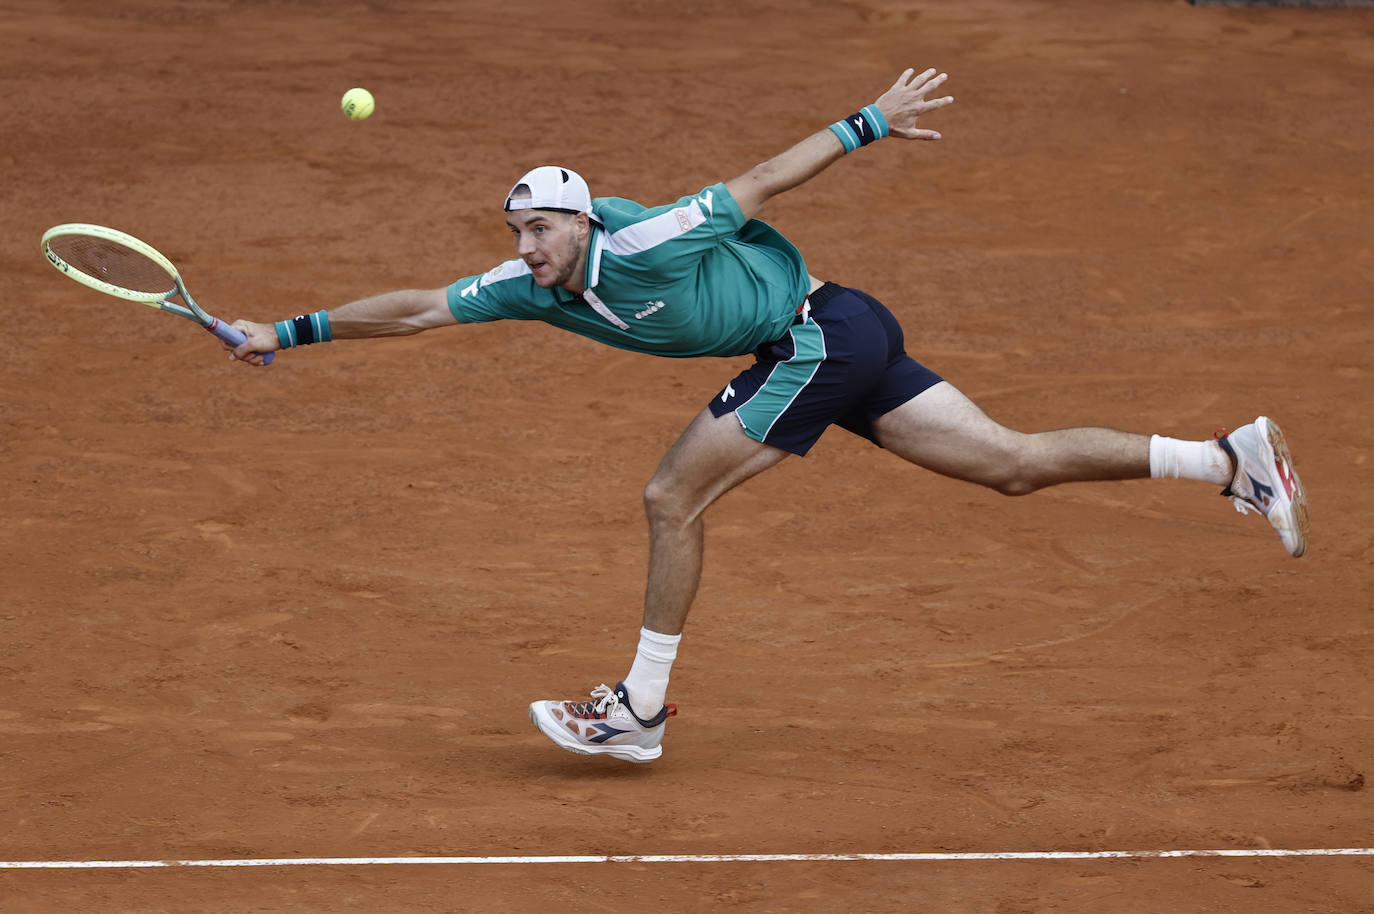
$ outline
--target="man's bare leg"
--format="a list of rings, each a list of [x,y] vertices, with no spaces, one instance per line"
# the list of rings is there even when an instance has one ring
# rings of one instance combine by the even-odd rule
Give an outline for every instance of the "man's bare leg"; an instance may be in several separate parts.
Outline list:
[[[704,540],[702,512],[722,494],[787,457],[787,452],[752,440],[744,432],[733,413],[716,418],[703,409],[666,454],[645,490],[644,501],[650,536],[650,553],[643,622],[646,629],[670,635],[680,635],[700,580]]]
[[[701,576],[705,509],[725,492],[784,459],[788,453],[749,439],[732,413],[715,419],[707,409],[695,418],[662,460],[643,495],[650,529],[650,556],[641,639],[630,672],[614,690],[605,685],[593,690],[591,702],[535,701],[528,710],[532,721],[546,736],[565,749],[579,754],[604,755],[642,764],[659,757],[666,719],[676,711],[665,703],[667,683],[679,639]]]
[[[1014,431],[990,419],[980,408],[949,383],[942,381],[874,422],[876,435],[883,447],[908,461],[944,475],[983,485],[1009,495],[1025,494],[1064,482],[1146,478],[1150,476],[1150,437],[1106,428],[1082,427],[1028,434]]]

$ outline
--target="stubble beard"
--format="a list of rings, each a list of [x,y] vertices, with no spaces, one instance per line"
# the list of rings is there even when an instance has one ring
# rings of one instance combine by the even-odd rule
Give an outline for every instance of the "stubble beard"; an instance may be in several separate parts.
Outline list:
[[[579,244],[577,239],[575,235],[569,239],[565,252],[567,259],[567,263],[559,272],[551,285],[561,287],[566,285],[572,278],[574,272],[578,265]]]

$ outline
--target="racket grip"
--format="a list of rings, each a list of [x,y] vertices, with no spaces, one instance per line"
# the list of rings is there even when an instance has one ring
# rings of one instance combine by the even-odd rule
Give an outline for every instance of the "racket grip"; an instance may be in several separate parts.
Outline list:
[[[236,328],[225,324],[216,318],[211,318],[211,323],[204,328],[223,341],[233,346],[237,346],[245,341],[246,335]],[[264,364],[271,364],[274,359],[275,353],[269,352],[264,354]]]

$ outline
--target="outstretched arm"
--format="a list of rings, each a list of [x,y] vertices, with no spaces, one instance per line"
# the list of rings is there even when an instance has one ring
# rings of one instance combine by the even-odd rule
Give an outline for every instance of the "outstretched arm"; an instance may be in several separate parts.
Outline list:
[[[447,306],[447,288],[427,290],[402,290],[384,293],[344,304],[327,312],[327,320],[331,339],[354,339],[409,335],[425,330],[458,323]],[[247,339],[232,351],[235,359],[255,365],[263,365],[263,354],[283,348],[275,324],[238,320],[232,324],[244,332]],[[318,319],[313,326],[321,326]],[[310,328],[304,332],[315,332]]]
[[[756,166],[725,184],[746,218],[753,218],[768,199],[807,181],[845,154],[846,146],[831,129],[826,128],[801,141],[784,152]],[[952,103],[952,96],[930,99],[925,97],[946,82],[947,75],[931,68],[919,74],[908,68],[875,103],[891,129],[889,135],[906,139],[939,140],[941,135],[933,130],[916,128],[919,115]]]

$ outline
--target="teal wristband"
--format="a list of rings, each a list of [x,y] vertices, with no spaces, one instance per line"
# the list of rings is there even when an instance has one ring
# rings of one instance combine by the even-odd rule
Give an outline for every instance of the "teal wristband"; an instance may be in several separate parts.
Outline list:
[[[279,321],[274,324],[280,349],[288,349],[294,347],[295,343],[294,329],[291,321]]]
[[[289,321],[279,321],[274,324],[280,347],[284,349],[321,342],[328,342],[332,340],[332,333],[327,311],[321,310],[312,314],[302,314]]]
[[[846,154],[889,135],[890,129],[885,117],[876,104],[870,104],[854,114],[833,124],[828,128],[840,139]]]

